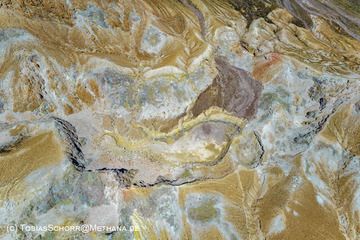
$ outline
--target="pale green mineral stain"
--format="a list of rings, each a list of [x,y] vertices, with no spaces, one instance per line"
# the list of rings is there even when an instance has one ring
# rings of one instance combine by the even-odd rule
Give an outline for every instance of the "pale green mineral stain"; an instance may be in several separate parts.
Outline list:
[[[203,202],[197,207],[190,208],[188,212],[190,218],[197,221],[206,222],[211,220],[217,217],[218,213],[218,212],[214,205],[215,205],[215,201],[213,200],[208,200]]]

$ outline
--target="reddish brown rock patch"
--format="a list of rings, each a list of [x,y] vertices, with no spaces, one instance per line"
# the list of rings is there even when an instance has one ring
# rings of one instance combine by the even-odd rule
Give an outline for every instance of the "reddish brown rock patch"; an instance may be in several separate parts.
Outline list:
[[[204,111],[212,106],[217,106],[222,108],[238,117],[250,119],[256,112],[259,97],[263,88],[262,83],[252,78],[249,73],[241,69],[235,67],[231,65],[224,60],[219,58],[215,59],[219,73],[210,86],[203,92],[199,96],[191,110],[192,114],[196,117]]]

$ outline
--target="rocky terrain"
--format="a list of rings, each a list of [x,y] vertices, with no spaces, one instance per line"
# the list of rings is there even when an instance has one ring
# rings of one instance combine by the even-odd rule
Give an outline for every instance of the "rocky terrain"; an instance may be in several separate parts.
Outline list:
[[[354,0],[129,0],[0,0],[0,239],[214,239],[276,240],[360,240],[360,1]],[[23,225],[31,226],[68,226],[93,225],[125,227],[127,231],[36,231],[10,230],[6,227]]]

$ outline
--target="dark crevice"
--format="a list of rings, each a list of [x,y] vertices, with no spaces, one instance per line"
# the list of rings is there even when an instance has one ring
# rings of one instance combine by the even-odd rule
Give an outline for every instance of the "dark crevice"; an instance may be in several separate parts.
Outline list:
[[[84,171],[96,173],[97,172],[110,172],[114,174],[115,174],[116,179],[121,187],[126,188],[132,187],[133,179],[138,171],[139,170],[134,169],[118,168],[100,168],[102,169],[98,169],[90,170],[92,169],[87,169]]]
[[[67,151],[66,151],[69,159],[77,171],[84,171],[85,167],[85,160],[84,155],[81,148],[81,144],[77,135],[75,127],[70,123],[67,121],[57,117],[51,117],[55,120],[55,124],[60,134],[67,144]]]
[[[261,152],[259,157],[258,164],[261,165],[263,157],[265,153],[264,145],[263,144],[261,140],[261,138],[258,132],[254,131],[254,134],[257,141],[260,147]],[[256,165],[255,167],[257,167]]]
[[[336,102],[335,103],[330,113],[322,117],[320,121],[316,124],[315,128],[304,134],[302,134],[298,136],[293,139],[295,143],[305,143],[309,144],[312,136],[320,132],[323,128],[332,114],[336,113],[335,112],[338,108],[343,102],[344,101],[340,100]]]

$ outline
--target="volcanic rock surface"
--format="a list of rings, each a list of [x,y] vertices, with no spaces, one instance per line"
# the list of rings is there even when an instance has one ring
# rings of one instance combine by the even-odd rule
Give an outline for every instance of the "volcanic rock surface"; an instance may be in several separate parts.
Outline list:
[[[253,0],[33,0],[0,0],[0,239],[238,239],[259,240],[286,239],[297,240],[360,240],[360,3],[356,0]],[[115,231],[23,231],[18,227],[24,224],[28,226],[66,226],[95,225],[121,228]],[[9,231],[8,226],[18,226],[17,231]]]

